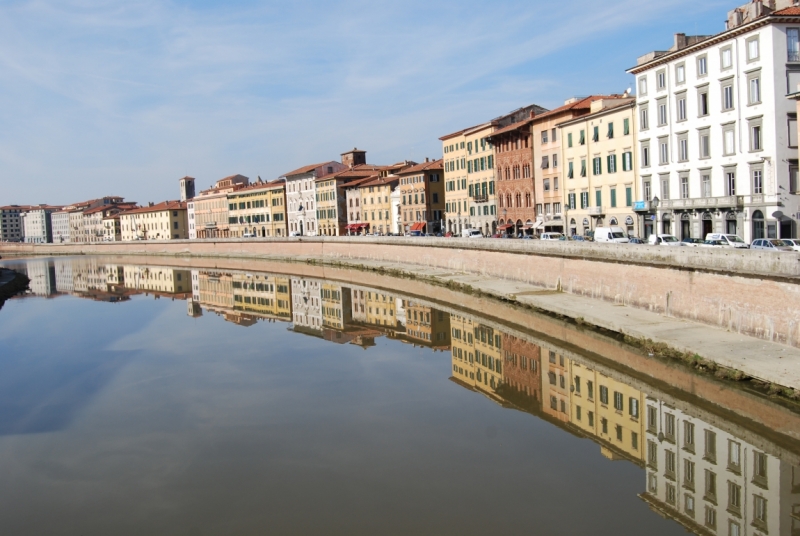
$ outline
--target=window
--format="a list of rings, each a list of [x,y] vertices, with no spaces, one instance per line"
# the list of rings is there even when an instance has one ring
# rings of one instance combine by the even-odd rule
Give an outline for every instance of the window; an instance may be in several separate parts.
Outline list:
[[[647,93],[647,81],[646,77],[639,77],[638,82],[639,96],[645,96]]]
[[[762,496],[756,495],[753,497],[754,501],[754,505],[753,524],[757,527],[766,532],[767,524],[767,500]]]
[[[675,66],[675,84],[683,84],[685,81],[685,64],[682,63]]]
[[[624,408],[624,397],[622,393],[614,391],[614,407],[616,411],[622,412]],[[598,193],[600,192],[598,189]]]
[[[632,171],[633,167],[632,166],[632,152],[628,151],[622,154],[622,165],[623,171]]]
[[[740,443],[730,440],[728,442],[728,468],[736,473],[741,472],[741,447]]]
[[[665,200],[670,199],[670,187],[669,174],[659,175],[660,180],[662,200],[663,199]]]
[[[673,484],[667,483],[666,486],[666,501],[668,504],[675,505],[676,503],[676,489]]]
[[[723,83],[722,90],[722,107],[723,111],[734,110],[733,89],[732,82],[729,80]]]
[[[613,122],[609,122],[608,125],[607,137],[610,139],[613,139],[614,135],[614,127]]]
[[[613,154],[612,155],[608,155],[607,159],[607,163],[608,173],[616,173],[617,169],[617,163],[616,156],[617,155]]]
[[[558,154],[553,154],[551,159],[553,168],[557,168],[558,166]]]
[[[711,529],[716,529],[716,511],[713,507],[706,505],[705,510],[704,522],[705,526]]]
[[[761,151],[763,149],[762,144],[762,130],[761,119],[755,119],[749,121],[750,147],[750,151],[753,152]]]
[[[716,436],[715,432],[709,430],[705,430],[705,436],[704,459],[714,463],[716,462]]]
[[[668,142],[667,138],[659,138],[659,164],[664,165],[669,163],[669,151]]]
[[[684,508],[686,514],[693,518],[695,514],[695,508],[694,497],[691,495],[687,494],[685,495]]]
[[[736,178],[735,171],[729,169],[725,171],[725,177],[726,195],[731,196],[736,195],[736,188],[735,186],[736,182]]]
[[[792,62],[796,62],[800,61],[800,29],[796,28],[787,28],[787,61]]]
[[[710,158],[710,129],[701,129],[699,132],[699,157],[702,159]]]
[[[750,62],[755,61],[759,59],[759,40],[758,35],[747,40],[746,51],[747,49],[747,61]]]
[[[698,116],[700,117],[709,116],[709,105],[708,86],[704,86],[698,90]]]
[[[648,118],[648,109],[646,105],[643,105],[640,109],[639,113],[640,119],[640,130],[643,131],[649,129]]]
[[[684,444],[683,448],[690,452],[694,452],[695,448],[694,432],[695,428],[694,424],[688,421],[684,421]]]
[[[701,197],[711,197],[711,179],[710,172],[706,171],[701,174]]]
[[[608,399],[609,401],[608,392],[608,388],[605,386],[600,386],[600,402],[603,404],[608,405]]]
[[[766,489],[768,480],[767,471],[767,455],[763,453],[755,451],[753,455],[754,457],[754,465],[753,480],[755,484]]]
[[[599,141],[599,126],[594,126],[593,128],[593,132],[592,141],[595,142]]]
[[[798,179],[800,173],[797,165],[789,165],[789,189],[790,193],[798,193],[800,190],[800,182]]]
[[[707,55],[702,55],[697,58],[697,76],[700,77],[704,76],[708,74],[707,61]]]
[[[684,469],[683,473],[684,479],[684,487],[694,490],[695,472],[695,463],[688,459],[684,459]]]
[[[568,147],[573,147],[573,144],[572,133],[568,133]]]
[[[587,191],[583,191],[582,193],[581,191],[581,209],[588,208],[589,204],[588,197],[588,193]]]
[[[649,439],[648,442],[648,466],[657,471],[657,461],[658,451],[657,444]]]
[[[596,157],[594,158],[593,159],[593,175],[601,175],[602,173],[602,160],[600,157]]]
[[[798,145],[798,131],[797,118],[796,114],[790,114],[787,119],[788,131],[788,143],[789,147],[796,148]]]
[[[687,94],[683,93],[677,96],[676,109],[677,107],[677,121],[684,121],[687,119],[686,100],[686,95]]]
[[[633,202],[632,187],[630,186],[626,186],[625,188],[626,202],[626,207],[632,207]]]
[[[731,481],[728,481],[728,510],[734,513],[739,514],[741,511],[741,486]]]
[[[680,176],[680,195],[681,199],[689,199],[689,179],[688,175]]]
[[[570,161],[568,163],[568,178],[570,179],[574,178],[574,174],[573,163],[574,162]]]
[[[678,160],[681,162],[685,162],[689,160],[688,141],[688,133],[678,134]]]
[[[641,149],[641,157],[642,161],[641,164],[643,168],[650,167],[650,151],[649,142],[643,142]]]
[[[585,132],[584,130],[580,130],[579,135],[579,144],[581,145],[585,145]]]
[[[541,143],[544,144],[548,143],[548,129],[547,131],[546,129],[542,131],[541,136]]]
[[[732,67],[732,50],[730,46],[723,48],[720,52],[720,62],[722,70],[728,69]]]
[[[706,468],[705,475],[704,498],[713,502],[716,502],[716,474]]]
[[[666,88],[666,70],[661,69],[663,70],[658,71],[656,75],[657,83],[657,88],[658,90],[662,90]]]
[[[581,161],[581,177],[586,177],[586,161],[587,160],[583,159]]]
[[[652,199],[652,192],[651,181],[649,176],[645,176],[647,177],[643,177],[643,188],[644,198],[648,200]]]
[[[749,105],[757,104],[761,102],[760,85],[760,77],[757,75],[748,75],[748,101]]]
[[[729,155],[733,155],[735,152],[735,138],[734,125],[729,125],[723,126],[723,153],[725,156]]]
[[[626,136],[630,134],[630,120],[626,117],[623,121],[623,135]]]
[[[668,115],[666,99],[660,99],[657,104],[658,116],[658,125],[661,126],[666,125],[668,121]]]

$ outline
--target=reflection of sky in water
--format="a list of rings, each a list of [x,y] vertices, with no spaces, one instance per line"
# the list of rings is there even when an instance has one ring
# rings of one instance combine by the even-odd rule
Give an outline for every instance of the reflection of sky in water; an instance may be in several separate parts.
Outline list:
[[[110,304],[70,298],[10,300],[0,315],[0,432],[0,533],[7,534],[453,534],[680,534],[681,527],[652,513],[636,495],[644,489],[644,471],[630,463],[606,460],[594,442],[578,439],[544,421],[500,406],[451,382],[451,356],[381,338],[367,351],[289,332],[285,323],[261,323],[245,329],[211,314],[195,319],[186,316],[186,302],[139,296],[126,303]]]

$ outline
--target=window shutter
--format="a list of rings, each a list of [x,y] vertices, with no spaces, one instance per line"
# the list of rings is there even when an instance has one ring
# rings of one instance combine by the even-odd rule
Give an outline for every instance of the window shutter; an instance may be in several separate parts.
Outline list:
[[[569,162],[568,165],[568,178],[572,179],[573,177],[573,162]]]
[[[626,118],[623,123],[623,134],[627,136],[630,132],[629,124],[629,120],[630,119]]]
[[[568,147],[572,147],[573,146],[572,133],[568,133]]]
[[[608,138],[610,139],[614,137],[614,133],[613,122],[609,122],[608,125]]]

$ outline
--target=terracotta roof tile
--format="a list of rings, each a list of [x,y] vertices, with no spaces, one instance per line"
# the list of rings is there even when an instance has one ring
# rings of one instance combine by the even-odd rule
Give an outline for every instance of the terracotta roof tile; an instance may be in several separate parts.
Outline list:
[[[167,201],[151,206],[142,207],[126,211],[120,214],[121,215],[137,214],[142,213],[159,212],[167,210],[186,210],[186,203],[179,201]]]
[[[550,117],[567,111],[574,110],[591,109],[591,103],[597,100],[608,98],[622,98],[622,95],[592,95],[578,100],[572,103],[564,105],[548,112],[538,115],[533,118],[533,122],[537,122],[541,119]]]
[[[283,177],[287,177],[295,175],[303,174],[304,173],[308,173],[320,167],[324,166],[328,164],[333,163],[333,161],[327,161],[329,162],[324,162],[305,166],[284,174]]]
[[[410,167],[397,172],[398,175],[404,175],[408,174],[417,173],[433,169],[443,169],[443,159],[425,162]]]
[[[800,7],[789,7],[784,9],[780,10],[774,12],[773,15],[780,16],[800,16]]]

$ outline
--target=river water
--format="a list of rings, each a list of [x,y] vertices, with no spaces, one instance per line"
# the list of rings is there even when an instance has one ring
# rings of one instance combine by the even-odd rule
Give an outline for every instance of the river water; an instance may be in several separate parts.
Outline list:
[[[404,295],[402,281],[370,287],[359,274],[339,274],[335,280],[287,271],[272,273],[249,267],[164,266],[165,261],[81,257],[1,262],[31,277],[30,293],[6,301],[0,319],[0,534],[138,535],[331,534],[471,534],[616,535],[641,534],[800,535],[800,415],[791,406],[649,358],[615,342],[560,326],[542,334],[518,329],[532,313],[511,309],[499,319],[465,308],[467,297],[445,304],[432,295]]]

